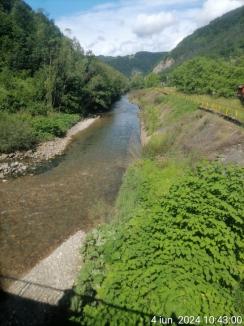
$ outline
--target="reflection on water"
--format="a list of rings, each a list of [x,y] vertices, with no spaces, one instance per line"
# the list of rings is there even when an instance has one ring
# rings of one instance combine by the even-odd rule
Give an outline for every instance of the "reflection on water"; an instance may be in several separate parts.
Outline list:
[[[138,108],[130,103],[124,96],[114,107],[112,111],[106,114],[89,128],[76,135],[74,141],[70,145],[66,153],[59,163],[53,161],[53,167],[36,176],[26,176],[0,184],[0,210],[1,214],[0,253],[1,274],[6,275],[17,276],[31,267],[64,239],[79,229],[87,230],[96,225],[97,221],[92,218],[88,211],[99,202],[103,201],[108,204],[113,203],[118,191],[124,171],[134,156],[140,152],[140,132],[138,114]]]

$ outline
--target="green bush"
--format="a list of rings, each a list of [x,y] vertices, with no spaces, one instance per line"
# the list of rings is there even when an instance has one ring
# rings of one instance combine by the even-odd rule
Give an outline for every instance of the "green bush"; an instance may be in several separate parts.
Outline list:
[[[85,262],[75,289],[76,294],[72,302],[74,313],[72,320],[82,325],[148,325],[153,315],[169,317],[184,315],[207,316],[239,315],[242,311],[238,304],[243,293],[240,286],[244,261],[243,244],[244,172],[243,168],[229,167],[214,164],[199,166],[194,173],[184,176],[170,188],[168,193],[152,192],[156,181],[145,182],[135,189],[137,196],[134,200],[135,204],[129,218],[103,228],[89,236],[84,249]],[[200,325],[207,324],[201,321]]]
[[[0,113],[0,152],[7,153],[12,152],[16,150],[21,150],[28,149],[32,147],[37,143],[37,138],[35,134],[33,129],[28,121],[23,121],[19,115],[12,115],[5,113]]]
[[[47,116],[39,116],[35,117],[31,120],[31,124],[38,139],[41,140],[50,139],[54,137],[63,137],[66,133],[69,128],[77,122],[78,122],[80,118],[79,115],[58,113],[54,113],[56,114],[50,114]]]

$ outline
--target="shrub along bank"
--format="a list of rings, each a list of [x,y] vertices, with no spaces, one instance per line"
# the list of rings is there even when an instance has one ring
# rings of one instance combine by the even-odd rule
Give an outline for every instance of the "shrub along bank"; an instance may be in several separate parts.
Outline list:
[[[90,234],[83,249],[84,265],[79,276],[72,301],[72,321],[80,325],[149,325],[154,315],[159,322],[159,317],[172,318],[176,325],[178,316],[200,316],[196,324],[203,325],[210,324],[203,316],[243,316],[243,264],[244,260],[243,243],[244,193],[244,171],[243,167],[223,165],[219,163],[200,162],[194,155],[186,157],[176,145],[177,137],[172,142],[172,146],[161,146],[155,151],[154,139],[164,127],[163,120],[175,126],[189,117],[196,119],[196,110],[193,104],[185,105],[185,110],[180,110],[179,98],[171,97],[160,99],[150,95],[157,103],[167,102],[167,113],[162,120],[156,121],[153,112],[153,101],[149,111],[145,109],[146,95],[140,97],[145,125],[152,137],[145,150],[142,159],[129,169],[124,179],[117,202],[117,215],[112,223],[101,227]],[[157,111],[158,117],[164,113]]]
[[[3,111],[0,115],[0,152],[9,153],[18,150],[25,150],[31,148],[39,142],[47,140],[50,140],[55,137],[60,137],[64,136],[67,130],[73,125],[80,120],[80,116],[73,114],[51,113],[44,116],[43,115],[33,116],[29,114],[25,113],[13,114],[9,114]]]

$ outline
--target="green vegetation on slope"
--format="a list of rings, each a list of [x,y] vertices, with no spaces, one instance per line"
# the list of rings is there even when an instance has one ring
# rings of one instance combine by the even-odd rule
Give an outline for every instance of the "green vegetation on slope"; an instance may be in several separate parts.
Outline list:
[[[140,73],[136,73],[131,77],[130,82],[130,88],[133,89],[140,89],[147,88],[156,87],[161,85],[161,79],[159,75],[154,73],[151,73],[145,76],[144,76]]]
[[[243,37],[244,29],[244,6],[235,10],[234,10],[215,20],[206,26],[199,29],[189,36],[184,39],[174,50],[169,53],[169,57],[172,57],[178,63],[196,56],[205,56],[230,58],[231,57],[238,57],[244,53],[244,41]]]
[[[44,131],[48,116],[54,118],[53,112],[73,114],[84,116],[109,109],[112,103],[126,88],[126,78],[109,66],[99,61],[91,53],[86,55],[76,40],[72,40],[62,35],[58,28],[41,12],[33,12],[29,6],[21,0],[12,0],[10,1],[2,1],[0,5],[0,111],[5,113],[5,121],[12,125],[6,129],[6,133],[10,132],[9,139],[14,131],[13,117],[6,118],[6,114],[27,113],[33,116],[41,115],[46,117],[38,120],[43,122],[42,128],[45,133],[50,133],[50,128]],[[27,148],[29,144],[23,140],[27,138],[23,135],[19,144],[7,145],[0,146],[8,151],[16,147]],[[19,128],[18,136],[21,135],[21,128]],[[29,125],[30,118],[24,124]],[[15,135],[16,142],[19,137]]]
[[[208,94],[217,96],[232,97],[236,95],[238,85],[242,84],[244,80],[244,57],[237,60],[227,62],[221,59],[214,59],[202,57],[198,57],[185,62],[176,68],[169,76],[171,85],[176,87],[181,91],[192,94]]]
[[[220,164],[198,162],[201,158],[201,131],[205,139],[209,121],[197,109],[196,103],[180,94],[174,93],[166,95],[158,89],[136,92],[133,97],[139,102],[145,127],[151,137],[143,152],[143,158],[129,169],[124,179],[117,203],[117,218],[110,224],[101,227],[90,234],[83,249],[84,265],[79,276],[72,301],[73,321],[79,325],[148,325],[153,316],[173,317],[176,326],[177,316],[201,316],[200,325],[207,325],[202,316],[244,315],[243,292],[242,288],[244,255],[243,248],[244,170],[236,166],[224,166]],[[193,138],[194,133],[197,140],[198,152],[195,156],[193,148],[186,149],[185,137]],[[207,140],[212,145],[211,137]]]
[[[147,74],[151,71],[152,71],[159,61],[163,59],[166,54],[165,52],[155,52],[157,53],[149,52],[139,52],[134,55],[121,56],[115,57],[107,56],[99,56],[98,58],[104,62],[110,65],[128,77],[132,76],[134,72],[135,73],[138,73]]]

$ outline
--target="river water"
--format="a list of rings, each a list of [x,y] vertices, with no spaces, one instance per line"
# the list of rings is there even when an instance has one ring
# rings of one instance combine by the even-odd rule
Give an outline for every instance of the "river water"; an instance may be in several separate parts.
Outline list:
[[[111,111],[105,114],[90,127],[76,135],[66,151],[64,156],[49,163],[39,175],[22,177],[0,184],[0,216],[1,220],[0,239],[0,258],[1,274],[8,277],[18,277],[36,264],[42,258],[61,243],[69,236],[78,230],[88,230],[100,223],[103,223],[106,217],[106,213],[113,204],[119,190],[124,172],[132,160],[140,154],[140,132],[138,112],[138,107],[130,103],[125,95],[116,103]]]

